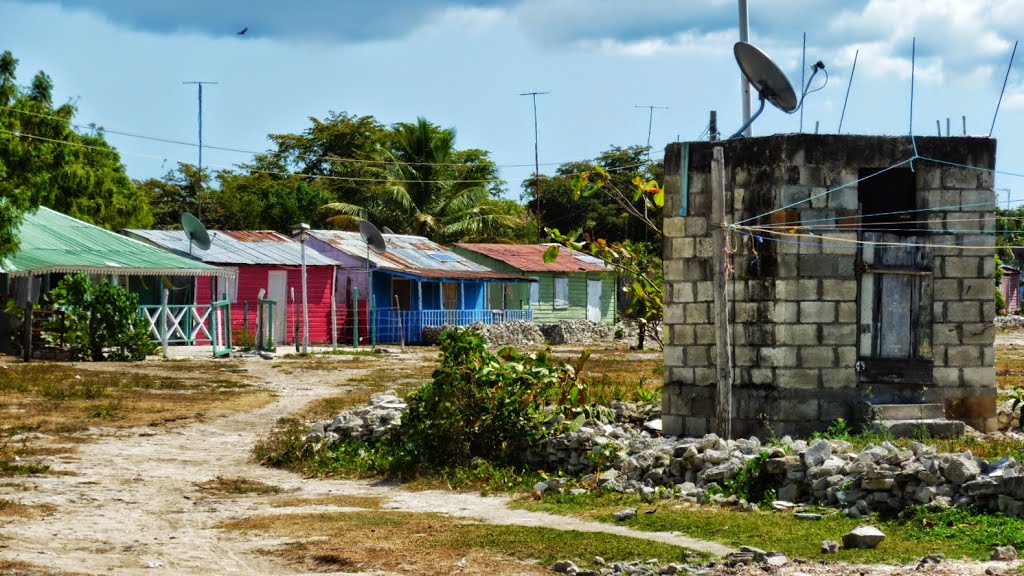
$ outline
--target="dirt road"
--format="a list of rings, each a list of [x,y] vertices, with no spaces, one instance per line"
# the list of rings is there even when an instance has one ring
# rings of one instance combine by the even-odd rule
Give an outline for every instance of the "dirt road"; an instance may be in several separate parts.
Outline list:
[[[625,534],[719,554],[730,551],[724,546],[666,533],[638,533],[621,527],[508,509],[503,498],[444,492],[410,492],[364,482],[304,479],[288,472],[264,468],[250,460],[251,445],[281,416],[295,412],[314,399],[337,393],[338,372],[331,372],[331,382],[325,381],[323,371],[284,373],[265,360],[249,359],[244,362],[252,381],[277,392],[278,400],[255,411],[207,417],[205,421],[185,426],[121,430],[80,446],[72,455],[54,459],[51,474],[6,482],[0,497],[13,497],[25,504],[48,504],[56,510],[50,515],[14,519],[0,528],[0,558],[30,563],[49,570],[118,575],[149,574],[298,574],[295,569],[262,552],[281,542],[255,534],[224,531],[216,528],[221,522],[282,510],[267,508],[268,497],[209,498],[201,493],[194,484],[220,476],[249,478],[277,486],[294,496],[312,498],[333,494],[388,496],[386,507],[402,510],[442,512],[498,524],[520,524]],[[414,353],[393,361],[419,361]],[[18,490],[13,483],[26,483],[32,490]],[[294,512],[306,512],[310,509],[288,508]]]

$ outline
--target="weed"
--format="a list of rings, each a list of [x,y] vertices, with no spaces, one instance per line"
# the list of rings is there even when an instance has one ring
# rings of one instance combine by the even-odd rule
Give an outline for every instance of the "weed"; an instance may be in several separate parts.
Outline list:
[[[223,477],[218,475],[214,479],[203,482],[198,482],[194,485],[202,492],[210,494],[223,495],[258,495],[277,494],[283,490],[279,487],[275,486],[259,481],[241,477]]]
[[[283,417],[278,420],[267,435],[260,437],[253,446],[252,453],[256,460],[265,465],[290,469],[300,468],[306,458],[312,455],[313,451],[305,442],[307,428],[300,419],[290,417]]]

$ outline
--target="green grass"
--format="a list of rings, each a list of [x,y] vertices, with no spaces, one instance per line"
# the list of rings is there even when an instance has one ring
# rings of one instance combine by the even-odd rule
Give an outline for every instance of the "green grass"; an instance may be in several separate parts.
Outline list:
[[[504,526],[462,521],[442,514],[366,510],[368,511],[314,514],[262,515],[226,524],[228,529],[268,532],[288,537],[307,539],[273,550],[273,554],[308,565],[330,564],[333,569],[352,568],[392,571],[430,575],[452,573],[453,562],[467,557],[475,573],[498,574],[546,574],[543,568],[560,559],[571,559],[584,566],[592,566],[594,556],[601,556],[608,562],[658,559],[661,563],[694,561],[700,558],[677,546],[610,534],[559,530],[532,526]],[[529,571],[506,571],[517,565]]]
[[[576,496],[568,495],[550,496],[539,502],[519,501],[516,507],[615,523],[613,513],[627,506],[637,507],[641,513],[623,524],[636,529],[651,531],[677,531],[691,537],[714,541],[737,547],[744,545],[784,552],[787,556],[861,563],[902,563],[914,561],[925,555],[940,553],[952,558],[987,559],[995,545],[1024,545],[1024,519],[975,513],[963,510],[928,511],[922,508],[910,508],[898,517],[888,518],[873,517],[855,520],[844,518],[839,510],[817,510],[825,517],[819,521],[798,520],[792,514],[769,511],[749,513],[711,506],[698,507],[670,499],[646,505],[634,496],[605,494]],[[819,551],[822,540],[841,541],[843,535],[855,527],[866,524],[877,525],[887,536],[886,540],[875,550],[842,550],[836,555],[823,556]]]

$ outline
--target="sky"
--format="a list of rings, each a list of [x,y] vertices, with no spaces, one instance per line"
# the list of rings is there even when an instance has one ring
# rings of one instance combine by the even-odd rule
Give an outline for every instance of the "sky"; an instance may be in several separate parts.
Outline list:
[[[530,91],[549,92],[537,97],[538,147],[542,173],[552,174],[560,163],[590,159],[613,146],[645,145],[649,131],[653,157],[661,156],[667,143],[705,138],[710,110],[717,111],[719,130],[726,138],[742,124],[740,74],[731,48],[739,37],[737,0],[464,0],[295,0],[178,0],[169,3],[122,0],[0,0],[0,50],[11,50],[19,61],[19,83],[27,84],[38,69],[53,77],[55,102],[75,102],[78,123],[103,126],[132,178],[160,177],[181,162],[197,162],[197,92],[187,81],[218,82],[203,89],[203,144],[259,152],[269,149],[268,134],[300,132],[332,111],[375,116],[381,123],[412,122],[419,116],[457,131],[457,147],[489,149],[514,199],[534,167],[534,119]],[[988,136],[1015,42],[1024,29],[1024,0],[749,0],[750,41],[774,59],[795,87],[801,85],[803,37],[806,33],[806,66],[822,60],[829,77],[818,74],[802,110],[803,132],[837,133],[842,115],[842,133],[908,135],[935,135],[937,119],[945,132],[947,117],[953,133],[977,135]],[[991,137],[998,139],[997,170],[1024,175],[1024,46],[1014,60]],[[789,115],[769,106],[752,127],[754,136],[801,131],[801,112]],[[998,174],[995,185],[1001,202],[1024,203],[1024,176]],[[203,149],[204,167],[229,168],[250,159],[252,154]],[[114,134],[110,130],[189,142],[182,146]],[[915,37],[913,122],[911,118],[911,55]]]

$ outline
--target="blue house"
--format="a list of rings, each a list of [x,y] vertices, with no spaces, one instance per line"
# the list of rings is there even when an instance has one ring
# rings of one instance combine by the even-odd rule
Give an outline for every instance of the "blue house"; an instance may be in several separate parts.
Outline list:
[[[420,342],[423,327],[449,324],[463,326],[478,322],[489,324],[514,320],[532,320],[532,310],[489,310],[491,290],[500,290],[503,283],[532,281],[527,278],[496,272],[473,262],[423,237],[397,234],[385,234],[386,253],[377,254],[369,250],[359,233],[333,230],[314,230],[309,232],[307,247],[339,263],[336,273],[334,298],[340,311],[344,310],[350,319],[348,324],[371,328],[369,338],[382,342],[397,342],[402,334],[407,342]]]

